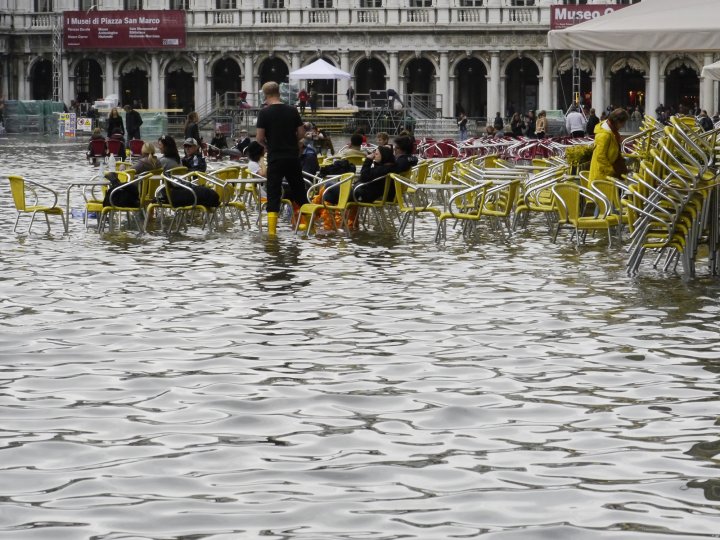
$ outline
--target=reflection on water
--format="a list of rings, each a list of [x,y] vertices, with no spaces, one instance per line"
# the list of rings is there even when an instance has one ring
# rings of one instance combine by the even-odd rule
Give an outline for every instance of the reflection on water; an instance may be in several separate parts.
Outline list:
[[[0,366],[0,538],[27,539],[220,539],[261,537],[291,539],[495,538],[510,539],[717,537],[720,509],[718,493],[718,281],[708,278],[690,282],[646,271],[634,281],[624,276],[624,253],[600,241],[578,250],[568,242],[550,243],[542,222],[503,241],[486,232],[469,244],[452,235],[444,246],[435,246],[430,226],[421,226],[415,243],[372,234],[299,240],[283,229],[275,242],[241,229],[209,234],[195,229],[177,238],[123,233],[101,237],[74,219],[67,237],[56,224],[49,236],[40,227],[27,238],[10,234],[14,219],[7,187],[0,192]],[[2,175],[19,172],[61,187],[74,176],[91,174],[82,159],[83,146],[47,140],[36,153],[21,153],[24,141],[0,141]]]

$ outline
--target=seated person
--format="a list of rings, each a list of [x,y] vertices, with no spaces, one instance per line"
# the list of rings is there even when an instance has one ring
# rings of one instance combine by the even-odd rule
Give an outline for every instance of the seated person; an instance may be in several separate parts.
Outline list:
[[[162,156],[159,161],[165,171],[180,166],[181,162],[175,139],[171,136],[167,135],[163,135],[158,140],[158,146]]]
[[[362,135],[358,133],[353,133],[350,138],[350,144],[339,152],[335,157],[346,159],[350,157],[359,157],[363,158],[367,157],[365,152],[362,149]]]
[[[317,174],[320,168],[317,153],[311,141],[307,139],[302,144],[302,150],[300,158],[301,159],[302,171],[313,175]]]
[[[156,150],[153,144],[148,142],[145,142],[142,147],[140,160],[134,164],[133,168],[136,172],[137,175],[147,172],[162,168],[163,167],[159,159],[155,155]]]
[[[210,145],[220,149],[228,148],[226,136],[222,133],[220,131],[216,131],[213,138],[211,140]]]
[[[246,129],[242,129],[238,138],[237,143],[234,148],[244,154],[246,153],[247,149],[251,143],[251,141],[248,135],[248,131]]]
[[[247,167],[248,171],[259,176],[266,177],[267,173],[265,165],[262,163],[262,159],[265,154],[265,149],[261,144],[256,141],[252,141],[247,148],[248,163]],[[267,198],[266,189],[264,184],[260,184],[261,200],[266,200]]]
[[[413,168],[418,162],[418,158],[412,152],[415,141],[411,136],[401,135],[394,140],[395,145],[393,150],[388,146],[378,146],[372,158],[367,158],[360,171],[360,177],[355,183],[361,185],[357,189],[353,188],[351,199],[357,202],[373,202],[382,197],[385,187],[384,182],[372,181],[391,173],[402,174]],[[391,201],[395,198],[395,186],[393,182],[390,186],[386,200]],[[389,158],[394,154],[394,159]]]
[[[386,146],[378,146],[374,151],[372,156],[366,158],[361,170],[359,178],[355,180],[350,199],[359,202],[373,202],[382,196],[384,191],[384,182],[371,182],[384,176],[391,172],[395,172],[395,158],[391,149]],[[325,191],[324,200],[332,204],[337,204],[339,199],[339,187],[337,184],[330,187]]]
[[[124,159],[126,154],[125,150],[124,133],[119,129],[115,129],[112,134],[108,140],[108,149],[109,153],[113,148],[114,150],[113,155],[122,159]]]
[[[389,137],[388,133],[384,132],[378,132],[376,136],[376,142],[378,146],[391,146],[389,141]]]
[[[91,158],[95,155],[101,155],[96,151],[102,146],[102,155],[104,155],[107,150],[106,146],[105,139],[100,128],[95,128],[92,133],[88,146],[86,157]],[[97,142],[93,141],[100,141],[103,143]]]
[[[205,172],[207,168],[206,160],[203,156],[197,141],[197,140],[192,137],[185,139],[183,146],[185,154],[181,161],[181,165],[187,167],[188,171],[196,171]]]

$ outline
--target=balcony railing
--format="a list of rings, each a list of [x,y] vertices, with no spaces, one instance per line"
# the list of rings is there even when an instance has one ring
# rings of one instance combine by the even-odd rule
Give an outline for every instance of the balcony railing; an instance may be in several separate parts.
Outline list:
[[[500,7],[402,7],[398,9],[341,7],[324,9],[230,9],[220,10],[212,9],[187,11],[186,24],[189,31],[216,28],[269,28],[280,32],[302,28],[307,25],[330,30],[339,27],[351,30],[357,27],[365,29],[369,27],[394,28],[400,25],[426,25],[435,27],[450,26],[466,26],[470,29],[478,25],[538,27],[545,30],[550,24],[550,6],[513,7],[504,5]],[[51,30],[55,19],[60,13],[1,13],[0,18],[0,28],[14,28],[15,32],[45,30]]]

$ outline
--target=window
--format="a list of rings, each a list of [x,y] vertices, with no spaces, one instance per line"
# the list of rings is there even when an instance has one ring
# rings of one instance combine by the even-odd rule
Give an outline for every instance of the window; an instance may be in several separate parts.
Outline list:
[[[53,11],[53,0],[35,0],[34,5],[34,11],[37,13],[45,13]]]
[[[409,0],[409,7],[432,7],[432,0]]]
[[[170,0],[170,9],[173,10],[188,10],[190,9],[189,4],[190,4],[190,0]]]
[[[512,0],[511,4],[515,7],[521,7],[534,6],[535,4],[535,0]]]
[[[127,10],[142,10],[143,8],[143,4],[142,0],[124,0],[124,9]]]
[[[460,6],[463,7],[479,7],[483,6],[483,0],[461,0],[460,2]]]
[[[267,9],[281,9],[285,8],[285,4],[284,0],[264,0],[264,8]]]
[[[583,5],[588,4],[588,0],[563,0],[563,4],[566,5]]]
[[[315,9],[322,9],[333,8],[333,0],[313,0],[312,3],[312,8]]]
[[[360,0],[360,7],[363,8],[379,8],[383,7],[382,2],[382,0]]]
[[[216,7],[218,10],[227,9],[236,9],[236,0],[216,0]]]
[[[91,9],[96,9],[100,6],[97,6],[98,2],[98,0],[79,0],[78,5],[78,9],[81,11],[88,11]]]

